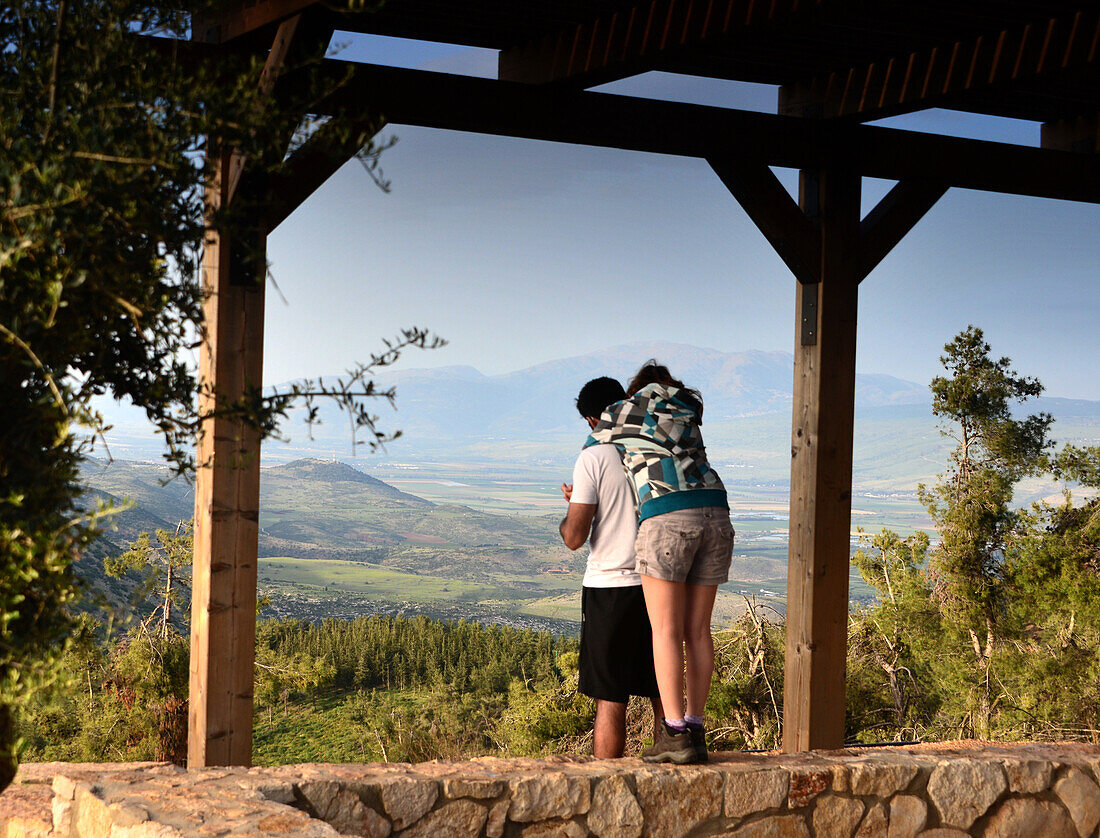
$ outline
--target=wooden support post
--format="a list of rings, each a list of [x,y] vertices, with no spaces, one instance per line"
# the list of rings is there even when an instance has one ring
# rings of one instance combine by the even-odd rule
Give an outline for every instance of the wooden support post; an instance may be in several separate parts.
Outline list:
[[[191,637],[188,766],[251,765],[256,600],[260,438],[257,431],[227,417],[214,415],[203,421],[197,457]],[[248,242],[229,242],[228,237],[211,229],[204,249],[202,269],[204,287],[209,295],[204,308],[205,330],[200,359],[200,410],[206,415],[241,398],[251,388],[261,386],[265,278],[266,268],[263,233]],[[206,195],[211,216],[227,197],[232,170],[231,154],[224,153]]]
[[[859,276],[860,177],[857,173],[828,169],[801,174],[800,203],[809,216],[817,218],[821,236],[819,282],[800,286],[797,300],[798,329],[796,337],[794,387],[783,750],[788,752],[841,747],[844,741],[846,645],[847,635],[857,298]]]

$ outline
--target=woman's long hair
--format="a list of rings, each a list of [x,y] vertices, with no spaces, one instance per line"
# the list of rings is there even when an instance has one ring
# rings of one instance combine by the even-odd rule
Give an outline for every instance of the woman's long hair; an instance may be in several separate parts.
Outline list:
[[[673,377],[667,367],[658,363],[656,359],[651,358],[645,362],[628,385],[626,389],[627,396],[630,397],[649,384],[658,384],[675,387],[681,390],[701,406],[702,400],[700,393],[696,390],[688,387],[680,380]]]

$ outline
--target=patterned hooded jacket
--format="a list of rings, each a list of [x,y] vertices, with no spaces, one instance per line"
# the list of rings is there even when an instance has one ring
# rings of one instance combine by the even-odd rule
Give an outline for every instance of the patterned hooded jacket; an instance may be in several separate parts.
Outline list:
[[[624,466],[635,490],[639,520],[680,509],[714,506],[728,508],[726,492],[721,479],[708,463],[700,430],[702,405],[684,389],[651,383],[626,400],[610,405],[583,446],[605,443],[615,444],[623,454]]]

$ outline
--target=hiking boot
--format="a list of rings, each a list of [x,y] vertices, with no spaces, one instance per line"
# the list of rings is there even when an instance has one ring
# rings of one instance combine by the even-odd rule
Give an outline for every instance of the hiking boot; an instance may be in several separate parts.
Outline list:
[[[705,763],[709,761],[709,757],[706,743],[704,726],[700,724],[698,725],[688,724],[687,729],[691,743],[695,751],[697,763]]]
[[[680,731],[670,727],[663,720],[657,732],[655,743],[641,752],[641,756],[644,762],[671,762],[682,765],[694,763],[698,761],[697,751],[688,730]]]

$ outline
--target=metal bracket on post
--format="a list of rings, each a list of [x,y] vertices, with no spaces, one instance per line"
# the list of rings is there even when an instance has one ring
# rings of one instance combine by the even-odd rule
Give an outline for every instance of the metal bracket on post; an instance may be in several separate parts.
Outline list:
[[[801,283],[802,300],[801,305],[801,346],[807,346],[817,345],[818,306],[820,282]]]

